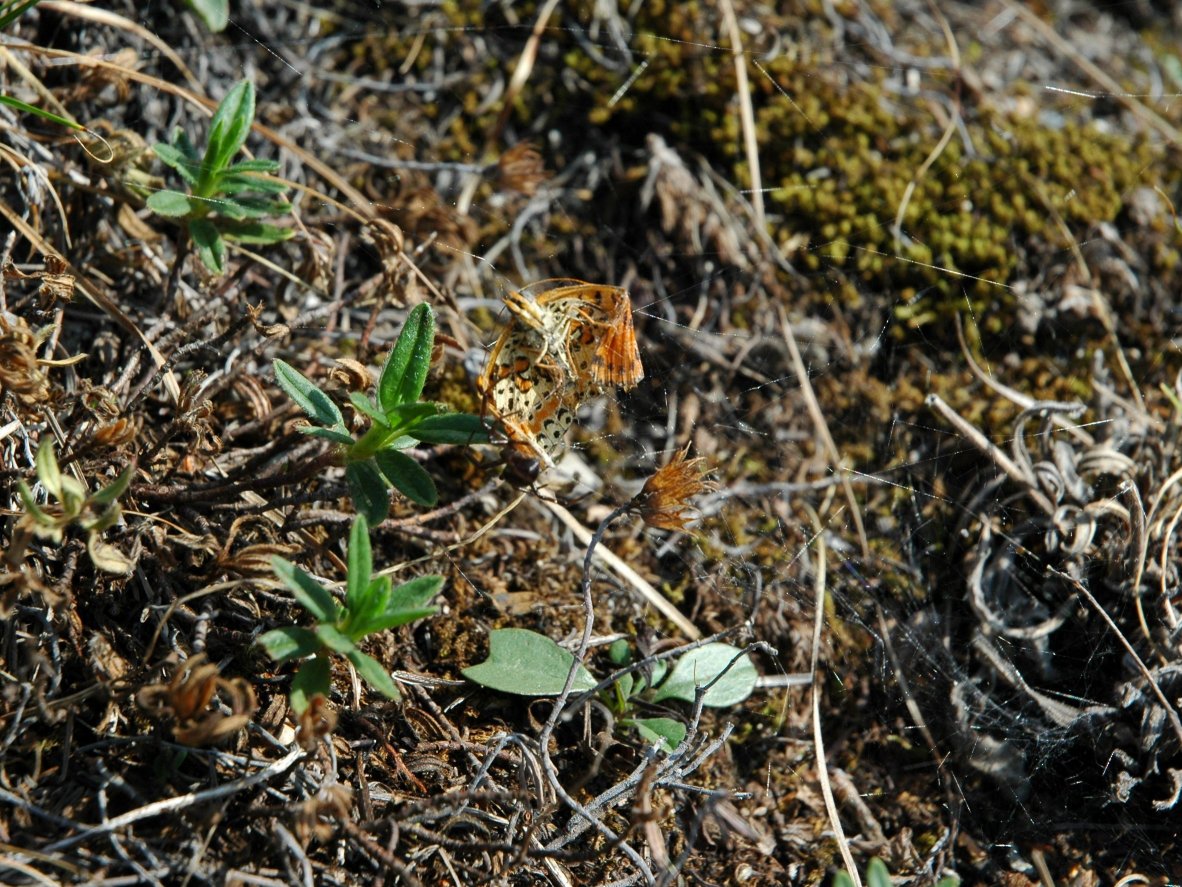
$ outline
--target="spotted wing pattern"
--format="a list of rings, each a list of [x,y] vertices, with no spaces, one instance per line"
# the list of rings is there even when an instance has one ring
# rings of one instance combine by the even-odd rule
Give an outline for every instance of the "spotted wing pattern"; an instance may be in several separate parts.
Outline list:
[[[565,435],[574,419],[573,407],[564,396],[564,376],[544,360],[545,344],[537,331],[511,323],[497,340],[478,385],[486,408],[502,425],[510,443],[519,451],[523,446],[531,450],[547,465],[552,464],[552,456],[561,449]]]
[[[644,376],[633,325],[631,302],[627,291],[622,288],[574,281],[544,281],[532,287],[530,294],[513,293],[506,301],[516,320],[536,330],[543,340],[543,355],[562,365],[577,389],[582,393],[597,393],[608,385],[632,389]]]
[[[560,450],[579,402],[611,385],[632,389],[644,376],[632,322],[630,298],[624,289],[569,280],[543,281],[523,292],[513,292],[505,301],[513,316],[497,341],[478,383],[486,411],[499,421],[507,438],[507,449],[520,463],[532,452],[546,467],[553,464],[553,455]]]

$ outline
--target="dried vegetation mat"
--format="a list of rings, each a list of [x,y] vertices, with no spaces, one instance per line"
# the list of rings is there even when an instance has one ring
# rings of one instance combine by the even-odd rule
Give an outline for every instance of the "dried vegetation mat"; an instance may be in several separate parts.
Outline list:
[[[896,874],[915,884],[1164,884],[1182,881],[1177,819],[1182,803],[1182,578],[1175,557],[1182,516],[1179,165],[1182,71],[1170,3],[854,2],[302,4],[233,4],[219,33],[216,3],[7,3],[0,10],[0,882],[16,884],[861,884]]]

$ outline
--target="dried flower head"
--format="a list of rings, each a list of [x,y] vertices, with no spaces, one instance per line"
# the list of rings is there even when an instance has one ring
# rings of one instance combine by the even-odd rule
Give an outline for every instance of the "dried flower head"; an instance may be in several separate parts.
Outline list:
[[[37,338],[20,317],[0,313],[0,391],[11,391],[22,405],[29,406],[44,401],[47,396],[48,380],[34,352],[38,344]]]
[[[527,196],[533,196],[541,183],[550,177],[550,173],[545,169],[543,158],[533,145],[528,142],[523,142],[515,145],[502,154],[495,168],[499,182],[505,189],[517,191]]]
[[[334,781],[323,784],[315,795],[308,798],[299,806],[294,823],[297,836],[306,847],[313,838],[322,844],[331,839],[338,829],[337,822],[349,820],[352,801],[352,789],[348,786]]]
[[[241,678],[223,679],[217,666],[205,661],[205,654],[197,654],[176,666],[170,683],[145,686],[136,696],[137,705],[157,718],[171,720],[174,737],[182,744],[195,746],[215,743],[232,735],[246,725],[257,707],[252,688]],[[228,716],[219,710],[207,711],[218,691],[223,693],[232,712]]]
[[[689,500],[700,493],[713,489],[713,484],[706,479],[702,464],[705,460],[701,458],[687,459],[689,446],[661,468],[646,481],[641,491],[632,501],[632,506],[648,526],[659,529],[676,530],[686,530],[689,522],[700,516]]]

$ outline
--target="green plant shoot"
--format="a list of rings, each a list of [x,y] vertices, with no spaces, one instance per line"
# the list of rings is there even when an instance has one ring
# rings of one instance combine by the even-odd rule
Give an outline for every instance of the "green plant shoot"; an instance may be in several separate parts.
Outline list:
[[[244,79],[234,86],[219,105],[211,120],[209,136],[203,153],[199,151],[180,127],[174,131],[170,144],[156,143],[154,150],[159,159],[177,173],[187,187],[186,191],[166,189],[151,194],[146,205],[159,215],[183,220],[200,259],[212,272],[221,273],[224,269],[227,240],[252,244],[270,244],[291,238],[294,230],[260,221],[269,216],[286,214],[291,205],[278,196],[286,190],[286,184],[263,176],[277,172],[279,165],[273,160],[254,159],[230,163],[243,146],[252,126],[255,110],[254,85]]]
[[[758,674],[750,658],[740,650],[727,644],[713,643],[691,650],[668,670],[663,662],[657,662],[648,680],[625,673],[604,692],[602,700],[620,719],[621,724],[634,730],[647,742],[657,742],[667,751],[672,751],[686,736],[686,726],[678,721],[668,717],[639,718],[632,714],[639,702],[654,703],[669,699],[693,702],[699,687],[710,685],[704,692],[703,704],[712,707],[727,707],[741,702],[753,692]],[[570,653],[542,634],[525,629],[501,629],[490,632],[488,658],[462,671],[468,680],[499,692],[529,696],[556,696],[561,693],[575,658]],[[578,665],[573,692],[584,692],[596,686],[597,680],[584,666]],[[612,658],[619,664],[625,661],[618,649],[612,649]]]
[[[367,684],[387,698],[397,700],[400,694],[391,676],[377,660],[361,651],[357,645],[368,635],[412,622],[435,613],[438,608],[429,602],[439,593],[443,579],[436,575],[421,576],[393,588],[390,576],[374,577],[368,522],[359,514],[351,530],[348,547],[345,603],[343,607],[319,581],[296,565],[278,556],[272,558],[272,566],[277,576],[293,593],[297,602],[312,615],[317,625],[312,628],[289,626],[267,632],[257,639],[270,656],[280,664],[305,658],[293,681],[290,696],[292,708],[298,713],[304,712],[313,696],[331,694],[329,655],[337,654],[348,660]]]
[[[38,479],[44,489],[58,503],[53,508],[43,508],[38,505],[32,492],[23,481],[18,481],[17,490],[26,510],[21,522],[37,536],[60,544],[68,525],[76,524],[87,533],[87,546],[90,557],[96,568],[111,573],[125,575],[131,571],[132,563],[116,548],[101,541],[102,532],[116,524],[122,513],[117,500],[129,486],[134,474],[134,466],[130,466],[109,484],[89,495],[77,479],[62,472],[57,461],[52,441],[45,437],[40,443],[34,460]]]
[[[276,359],[273,366],[277,382],[314,424],[300,431],[341,444],[348,485],[358,511],[374,524],[383,520],[389,511],[391,485],[416,504],[431,507],[439,498],[433,478],[404,450],[418,443],[437,444],[488,443],[488,432],[479,416],[449,411],[441,405],[419,401],[429,368],[435,333],[434,315],[429,305],[423,303],[412,309],[380,374],[374,397],[354,391],[349,398],[356,411],[370,421],[370,427],[357,439],[350,433],[340,409],[327,394],[286,362]]]

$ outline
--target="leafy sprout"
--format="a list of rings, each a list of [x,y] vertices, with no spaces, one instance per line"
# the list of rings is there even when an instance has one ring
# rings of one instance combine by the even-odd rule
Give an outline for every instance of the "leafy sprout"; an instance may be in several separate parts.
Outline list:
[[[181,128],[174,129],[170,144],[156,143],[154,150],[159,159],[177,173],[187,187],[186,191],[166,189],[154,193],[147,199],[147,206],[159,215],[183,220],[201,261],[213,272],[221,273],[224,269],[227,240],[253,244],[270,244],[291,238],[293,229],[262,222],[265,217],[288,213],[291,205],[278,196],[286,190],[287,185],[265,176],[277,172],[279,165],[273,160],[253,159],[230,163],[244,145],[256,114],[254,85],[245,79],[234,86],[219,105],[213,116],[205,149],[201,153]]]
[[[293,593],[297,602],[312,615],[317,624],[312,628],[289,626],[266,632],[257,640],[272,658],[281,664],[300,659],[305,659],[291,684],[291,705],[298,715],[304,713],[315,696],[329,697],[330,692],[330,654],[337,654],[348,660],[367,684],[387,698],[397,700],[400,694],[391,676],[377,660],[361,651],[357,645],[368,635],[409,623],[436,613],[437,607],[430,603],[440,590],[444,579],[436,575],[421,576],[393,588],[389,575],[374,576],[368,522],[359,514],[352,527],[348,547],[345,603],[341,605],[319,581],[298,566],[278,556],[272,558],[272,567],[279,578]]]
[[[667,751],[672,751],[686,736],[686,726],[679,721],[668,717],[636,717],[634,713],[639,703],[656,703],[671,699],[693,703],[700,688],[704,688],[703,706],[726,707],[742,702],[753,692],[758,674],[752,661],[743,651],[725,643],[711,643],[695,648],[676,660],[671,669],[658,660],[648,677],[625,672],[600,697],[627,728],[635,729],[646,742],[657,742]],[[488,658],[462,672],[467,679],[492,690],[523,696],[559,696],[575,661],[573,655],[546,636],[529,630],[512,628],[490,631]],[[584,692],[594,689],[599,681],[583,666],[577,666],[573,692]],[[627,647],[611,651],[618,665],[627,662]]]
[[[87,533],[87,547],[92,561],[98,569],[115,574],[128,574],[131,569],[131,562],[117,549],[102,542],[101,533],[117,523],[122,513],[117,500],[129,487],[134,473],[134,466],[130,466],[111,482],[94,493],[88,494],[80,481],[62,472],[57,461],[52,441],[47,438],[40,443],[35,458],[36,474],[41,485],[57,504],[51,507],[41,507],[33,493],[23,481],[18,481],[17,489],[26,511],[20,522],[37,536],[61,544],[67,526],[76,524]]]
[[[350,401],[359,414],[369,419],[370,427],[357,439],[350,433],[341,410],[327,394],[289,364],[276,358],[274,368],[277,382],[314,424],[300,429],[307,434],[325,438],[342,446],[348,485],[358,510],[372,523],[381,522],[389,511],[391,485],[416,504],[431,507],[439,500],[435,482],[416,460],[402,451],[418,443],[437,444],[487,443],[488,432],[479,416],[449,411],[441,405],[419,401],[431,362],[435,331],[434,315],[429,305],[423,303],[412,309],[380,374],[374,397],[361,392],[351,392]]]

